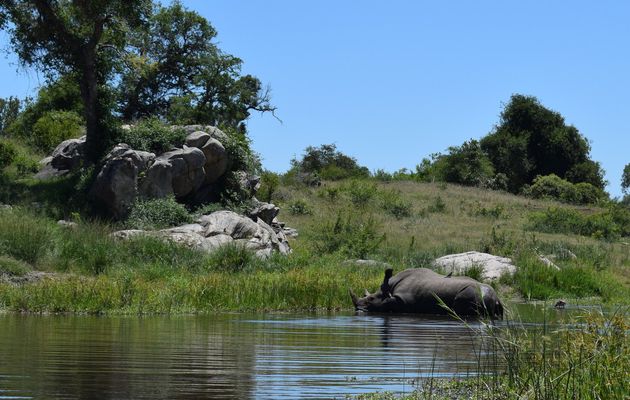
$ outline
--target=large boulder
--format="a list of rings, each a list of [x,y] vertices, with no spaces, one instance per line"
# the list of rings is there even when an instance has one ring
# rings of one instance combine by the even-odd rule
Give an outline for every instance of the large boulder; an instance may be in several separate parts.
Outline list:
[[[204,168],[206,174],[204,184],[210,184],[214,183],[227,171],[228,161],[227,153],[221,142],[214,138],[209,134],[203,131],[195,131],[188,135],[185,142],[187,146],[197,148],[201,150],[206,158],[206,162]]]
[[[456,274],[463,274],[469,269],[475,267],[479,267],[483,268],[483,280],[490,280],[497,279],[502,275],[506,273],[513,274],[516,270],[516,266],[513,264],[511,259],[490,254],[472,251],[470,252],[447,255],[434,260],[434,266],[441,268],[446,272],[452,272]]]
[[[275,222],[276,216],[280,213],[280,208],[271,203],[262,202],[258,202],[254,207],[254,208],[248,211],[247,214],[252,220],[256,221],[260,219],[269,225],[273,225],[277,220]]]
[[[250,197],[254,197],[259,189],[261,185],[261,180],[260,176],[249,173],[245,171],[237,171],[233,174],[235,174],[239,185],[242,191]]]
[[[138,169],[131,158],[116,157],[107,161],[98,174],[90,192],[90,196],[94,202],[114,218],[120,220],[126,217],[136,199]]]
[[[205,179],[204,165],[206,160],[202,151],[196,148],[185,146],[181,149],[178,149],[164,153],[155,159],[155,161],[148,169],[144,178],[140,184],[140,191],[143,196],[150,198],[162,198],[173,194],[177,198],[182,198],[194,192],[201,187]]]
[[[77,139],[72,139],[66,140],[59,144],[54,150],[51,156],[51,166],[58,170],[73,170],[79,167],[84,157],[86,137],[84,136]]]
[[[200,217],[195,223],[157,231],[147,231],[133,230],[119,231],[112,234],[115,238],[128,239],[141,235],[147,235],[156,237],[210,253],[222,246],[232,243],[240,245],[254,252],[258,257],[263,258],[269,257],[275,251],[287,255],[291,250],[286,238],[282,233],[278,233],[262,220],[255,222],[249,218],[230,211],[219,211],[214,213]]]
[[[122,158],[130,158],[138,170],[138,174],[139,173],[146,171],[154,161],[156,157],[154,153],[146,152],[147,151],[134,150],[128,145],[124,143],[118,143],[104,158],[104,160],[107,161],[117,157]]]

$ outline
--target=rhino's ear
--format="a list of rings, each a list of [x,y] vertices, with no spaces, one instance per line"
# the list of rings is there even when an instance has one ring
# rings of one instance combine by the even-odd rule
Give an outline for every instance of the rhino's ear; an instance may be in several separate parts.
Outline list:
[[[381,286],[381,291],[384,297],[390,297],[390,293],[389,280],[392,276],[393,272],[393,268],[389,268],[385,270],[385,273],[383,282]]]
[[[358,299],[354,292],[353,293],[352,289],[349,289],[349,292],[353,303],[355,307],[357,307],[358,301]]]
[[[366,288],[364,291],[365,298],[366,297],[370,296],[370,294],[368,290]]]

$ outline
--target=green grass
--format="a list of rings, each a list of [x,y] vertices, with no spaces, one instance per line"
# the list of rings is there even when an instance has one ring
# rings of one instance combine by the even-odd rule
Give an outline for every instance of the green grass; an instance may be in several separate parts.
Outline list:
[[[55,196],[77,185],[75,177],[36,186],[43,192],[52,194],[49,207],[18,207],[0,212],[0,256],[19,263],[26,268],[56,273],[38,282],[0,288],[0,308],[15,310],[99,312],[203,312],[221,310],[294,310],[351,308],[347,293],[349,288],[362,292],[365,287],[373,291],[379,287],[382,269],[346,266],[343,261],[353,258],[370,258],[391,263],[396,271],[412,267],[430,267],[433,259],[447,254],[475,250],[511,257],[520,269],[515,275],[505,277],[495,284],[501,295],[527,299],[592,298],[611,303],[627,303],[630,296],[630,251],[625,243],[573,235],[540,233],[527,230],[529,213],[558,204],[473,188],[399,181],[387,183],[335,182],[316,188],[278,187],[274,201],[284,209],[279,218],[299,230],[301,236],[291,241],[295,253],[287,257],[276,255],[267,260],[259,260],[239,247],[227,247],[211,255],[149,237],[139,237],[129,241],[116,241],[108,234],[123,227],[77,217],[78,227],[70,229],[56,225],[54,208]],[[538,254],[555,254],[559,272],[548,268],[537,261]],[[409,214],[388,211],[383,202],[409,204]],[[288,205],[303,201],[312,214],[286,212]],[[471,272],[478,279],[480,270]]]

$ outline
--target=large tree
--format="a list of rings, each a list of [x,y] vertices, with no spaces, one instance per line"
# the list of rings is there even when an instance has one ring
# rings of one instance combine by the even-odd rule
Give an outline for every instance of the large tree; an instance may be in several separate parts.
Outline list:
[[[587,140],[574,126],[568,125],[560,114],[545,107],[534,97],[520,95],[513,95],[501,114],[501,121],[494,131],[481,140],[481,146],[493,164],[497,173],[503,173],[508,176],[510,191],[518,192],[525,184],[529,184],[538,176],[555,174],[574,183],[587,182],[601,189],[605,186],[602,169],[599,164],[590,159],[590,146]]]
[[[242,122],[248,118],[251,111],[275,111],[269,100],[269,92],[263,88],[260,81],[252,75],[240,75],[242,60],[229,54],[224,54],[213,42],[217,32],[207,20],[196,12],[188,10],[177,1],[167,7],[157,5],[147,25],[134,31],[129,40],[127,61],[124,66],[119,87],[119,108],[124,119],[133,120],[151,116],[157,116],[175,123],[206,123],[225,127],[242,128]]]
[[[96,161],[106,146],[106,135],[108,130],[105,123],[109,110],[106,104],[107,90],[107,82],[118,57],[126,42],[126,34],[129,29],[141,25],[146,15],[150,12],[151,0],[1,0],[0,5],[0,23],[6,22],[11,35],[11,42],[14,49],[24,64],[40,68],[52,80],[67,74],[75,74],[78,78],[86,126],[86,159],[91,162]]]

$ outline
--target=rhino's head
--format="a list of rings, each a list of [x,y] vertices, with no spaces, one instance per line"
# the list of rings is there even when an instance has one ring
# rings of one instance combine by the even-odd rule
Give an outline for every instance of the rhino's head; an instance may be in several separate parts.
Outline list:
[[[365,290],[365,296],[360,298],[350,289],[349,291],[356,311],[363,312],[384,312],[391,311],[399,299],[396,296],[392,295],[389,284],[389,279],[392,275],[392,268],[385,270],[385,276],[382,284],[380,290],[372,294]]]

